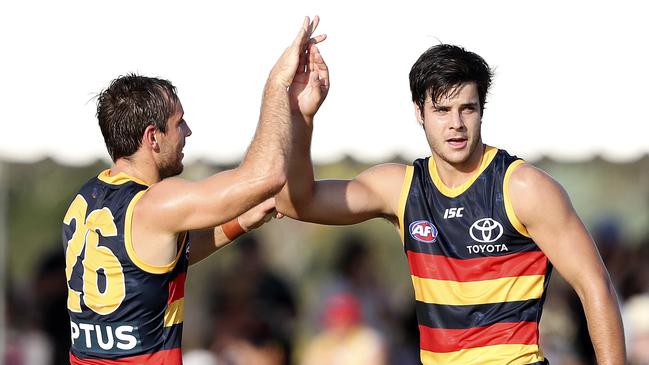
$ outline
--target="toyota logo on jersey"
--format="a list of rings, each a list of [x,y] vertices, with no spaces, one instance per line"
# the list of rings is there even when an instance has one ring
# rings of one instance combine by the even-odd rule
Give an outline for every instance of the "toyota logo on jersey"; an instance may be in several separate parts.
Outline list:
[[[409,230],[411,237],[418,241],[426,243],[431,243],[435,242],[437,238],[438,232],[437,228],[431,223],[425,220],[420,220],[414,222],[409,225]]]
[[[474,222],[469,231],[470,236],[476,241],[484,243],[490,243],[495,241],[499,239],[503,234],[503,229],[502,225],[498,222],[490,218],[483,218]]]

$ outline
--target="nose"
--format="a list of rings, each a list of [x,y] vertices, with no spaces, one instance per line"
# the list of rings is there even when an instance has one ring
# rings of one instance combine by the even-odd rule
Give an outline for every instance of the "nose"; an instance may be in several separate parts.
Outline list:
[[[457,111],[452,113],[451,114],[451,128],[458,130],[462,130],[465,126],[462,115],[461,111]]]
[[[185,137],[188,137],[192,135],[192,131],[188,125],[189,124],[185,123]]]

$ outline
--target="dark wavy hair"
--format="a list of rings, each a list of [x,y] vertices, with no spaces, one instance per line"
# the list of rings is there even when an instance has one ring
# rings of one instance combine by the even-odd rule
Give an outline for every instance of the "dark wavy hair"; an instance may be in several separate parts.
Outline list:
[[[469,82],[475,82],[477,86],[482,116],[486,103],[486,99],[492,80],[493,72],[482,57],[459,46],[444,44],[440,44],[430,48],[422,54],[412,67],[409,76],[412,99],[423,111],[426,98],[429,94],[434,105],[443,97],[450,96],[457,86]]]
[[[113,79],[108,88],[99,93],[97,104],[97,118],[108,152],[114,162],[119,158],[132,156],[139,148],[144,131],[148,125],[153,125],[163,133],[166,133],[166,122],[175,112],[179,100],[174,86],[167,80],[130,74]]]

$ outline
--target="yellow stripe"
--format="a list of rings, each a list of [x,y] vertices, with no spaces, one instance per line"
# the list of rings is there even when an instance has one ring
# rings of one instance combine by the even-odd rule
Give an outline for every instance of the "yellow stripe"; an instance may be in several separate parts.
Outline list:
[[[120,185],[132,181],[142,185],[148,186],[148,184],[134,177],[132,177],[122,172],[117,174],[113,176],[110,176],[110,169],[106,169],[98,175],[98,179],[104,182],[115,185]]]
[[[504,200],[506,213],[511,223],[519,233],[529,238],[530,236],[526,228],[519,220],[516,215],[510,198],[509,187],[509,181],[514,170],[519,166],[526,162],[523,160],[515,160],[507,169],[504,178],[503,186],[504,192]]]
[[[537,299],[542,296],[544,279],[544,275],[534,275],[502,278],[490,280],[462,282],[421,278],[411,275],[415,292],[416,300],[432,304],[457,305],[484,304]]]
[[[445,185],[439,176],[433,156],[429,157],[429,172],[432,178],[434,184],[442,194],[448,197],[453,198],[458,196],[468,189],[488,166],[495,157],[498,150],[497,148],[485,145],[485,149],[479,169],[466,181],[457,187],[450,188]]]
[[[455,352],[443,353],[431,352],[423,350],[420,351],[421,360],[424,365],[441,364],[468,365],[500,365],[504,364],[513,365],[519,365],[535,363],[544,361],[544,355],[537,345],[505,344],[507,345],[496,345],[460,350]]]
[[[164,327],[168,327],[183,322],[184,316],[184,298],[179,298],[181,299],[176,300],[169,304],[165,312],[164,319]]]
[[[405,209],[408,195],[410,189],[414,171],[414,166],[406,166],[406,170],[404,180],[402,186],[399,202],[397,216],[398,217],[402,243],[405,243],[404,222]]]
[[[124,234],[125,247],[128,255],[135,265],[146,272],[154,274],[163,274],[171,271],[175,266],[184,251],[184,247],[186,243],[186,234],[183,240],[183,243],[178,251],[177,255],[173,261],[166,265],[152,265],[144,262],[138,257],[133,246],[132,239],[132,219],[134,206],[148,189],[137,193],[130,202],[126,212]]]

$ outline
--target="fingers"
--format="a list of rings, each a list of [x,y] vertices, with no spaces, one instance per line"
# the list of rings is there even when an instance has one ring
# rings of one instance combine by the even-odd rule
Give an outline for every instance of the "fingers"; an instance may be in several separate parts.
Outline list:
[[[319,23],[320,19],[318,15],[315,15],[313,20],[311,24],[310,31],[310,35],[313,34],[313,33],[317,27]]]
[[[294,47],[300,48],[304,41],[307,34],[311,34],[309,30],[309,18],[307,15],[304,20],[301,28],[293,42],[292,45]]]
[[[327,38],[326,34],[322,34],[308,39],[313,33],[319,24],[320,18],[316,15],[311,23],[308,22],[309,17],[306,17],[301,30],[297,37],[294,41],[292,45],[293,50],[297,50],[299,54],[299,63],[297,68],[297,72],[307,72],[307,64],[310,58],[308,51],[310,47],[323,41]]]
[[[325,34],[321,34],[319,35],[318,35],[309,39],[309,44],[317,44],[323,41],[327,38],[327,35]]]
[[[320,84],[319,86],[329,88],[329,74],[328,67],[324,61],[318,49],[314,44],[309,45],[309,71],[317,73]]]
[[[276,203],[274,197],[271,197],[266,200],[259,205],[259,206],[261,210],[265,214],[267,214],[275,210]]]

